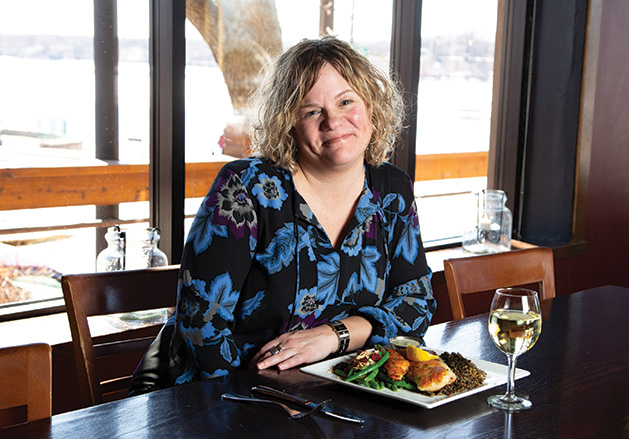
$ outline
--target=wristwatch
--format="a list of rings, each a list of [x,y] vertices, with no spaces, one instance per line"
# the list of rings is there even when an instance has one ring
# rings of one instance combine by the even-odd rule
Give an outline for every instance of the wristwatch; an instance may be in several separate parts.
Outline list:
[[[335,354],[340,354],[344,353],[347,349],[349,345],[350,339],[350,335],[349,331],[345,325],[340,321],[333,321],[333,322],[326,323],[333,329],[337,336],[339,340],[339,345],[338,349]]]

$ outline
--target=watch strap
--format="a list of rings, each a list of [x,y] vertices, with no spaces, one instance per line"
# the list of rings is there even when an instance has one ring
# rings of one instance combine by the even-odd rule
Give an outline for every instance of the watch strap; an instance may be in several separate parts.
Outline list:
[[[340,321],[334,321],[332,322],[326,323],[333,329],[337,336],[339,340],[339,345],[338,349],[335,354],[341,354],[345,352],[349,348],[350,335],[349,331],[345,325],[345,324]]]

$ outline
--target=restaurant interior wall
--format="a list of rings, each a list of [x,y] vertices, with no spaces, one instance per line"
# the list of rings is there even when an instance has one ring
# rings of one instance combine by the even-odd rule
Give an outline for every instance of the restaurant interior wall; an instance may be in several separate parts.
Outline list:
[[[556,273],[557,293],[562,294],[600,285],[609,284],[629,286],[629,234],[626,229],[629,224],[629,180],[627,172],[629,168],[629,131],[626,126],[629,118],[629,74],[629,47],[622,42],[629,40],[629,3],[623,0],[593,0],[589,3],[591,8],[589,31],[598,33],[597,44],[590,49],[596,52],[597,62],[595,66],[594,99],[584,104],[593,107],[591,125],[591,148],[589,160],[589,176],[587,184],[587,209],[585,223],[585,237],[587,248],[582,254],[556,260]]]

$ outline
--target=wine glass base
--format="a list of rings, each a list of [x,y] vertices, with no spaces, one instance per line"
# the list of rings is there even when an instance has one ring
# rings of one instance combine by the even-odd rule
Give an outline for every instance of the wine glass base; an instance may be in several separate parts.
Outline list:
[[[519,397],[509,398],[505,395],[495,395],[487,398],[487,403],[492,407],[508,411],[518,411],[530,409],[532,405],[531,401]]]

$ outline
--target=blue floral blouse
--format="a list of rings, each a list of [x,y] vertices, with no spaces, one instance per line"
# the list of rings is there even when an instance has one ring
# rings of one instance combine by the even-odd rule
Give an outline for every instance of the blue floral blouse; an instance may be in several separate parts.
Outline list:
[[[231,371],[248,367],[249,360],[262,345],[280,333],[313,327],[353,315],[363,316],[373,324],[374,329],[369,344],[385,343],[389,337],[399,334],[423,336],[436,309],[430,281],[432,273],[427,265],[419,227],[411,181],[403,171],[387,162],[377,168],[366,165],[364,189],[340,250],[335,249],[306,202],[296,190],[290,173],[264,160],[252,158],[230,162],[223,167],[202,204],[191,226],[182,258],[174,333],[171,345],[171,359],[179,368],[174,378],[175,384],[227,374]]]

